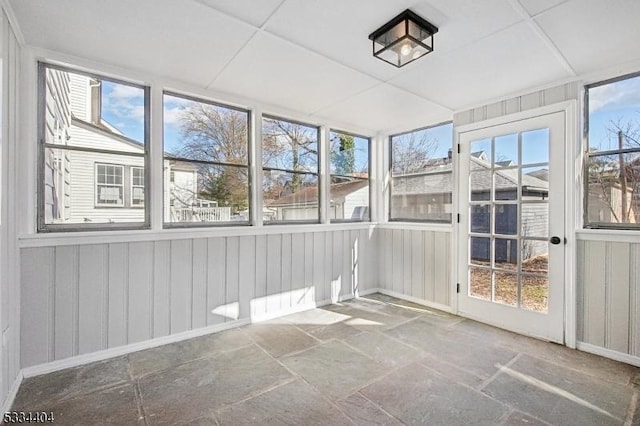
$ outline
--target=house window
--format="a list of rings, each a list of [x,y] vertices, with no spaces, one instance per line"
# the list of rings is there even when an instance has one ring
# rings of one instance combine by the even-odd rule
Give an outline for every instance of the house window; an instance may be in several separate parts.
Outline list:
[[[164,169],[165,173],[164,204],[164,226],[204,226],[236,224],[249,224],[250,213],[249,178],[249,141],[248,137],[249,111],[171,93],[164,93]]]
[[[124,192],[123,173],[124,167],[120,165],[96,164],[96,205],[101,206],[111,206],[120,207],[124,206]]]
[[[453,128],[452,123],[445,123],[436,126],[420,129],[390,137],[390,168],[391,176],[389,220],[394,221],[418,221],[451,223],[452,213],[452,189],[453,185],[452,162],[452,150]]]
[[[144,168],[138,167],[131,167],[131,205],[133,206],[140,207],[144,206],[144,201],[145,197],[144,190],[145,185],[144,184]]]
[[[370,187],[369,180],[370,173],[369,162],[369,155],[370,139],[338,131],[331,131],[329,136],[330,146],[330,179],[329,196],[330,200],[329,211],[329,218],[333,221],[370,221],[369,204]]]
[[[262,147],[263,197],[264,204],[263,213],[264,223],[303,222],[319,223],[319,172],[318,151],[319,129],[313,126],[272,117],[263,117],[262,132],[263,136]]]
[[[586,228],[607,228],[640,229],[640,113],[640,75],[636,74],[586,86],[586,102],[588,145],[585,159],[584,224]]]
[[[147,209],[144,205],[144,194],[147,190],[143,171],[148,161],[149,88],[52,65],[39,63],[39,150],[40,159],[38,201],[38,230],[42,232],[72,230],[86,230],[124,228],[147,228],[149,223]]]

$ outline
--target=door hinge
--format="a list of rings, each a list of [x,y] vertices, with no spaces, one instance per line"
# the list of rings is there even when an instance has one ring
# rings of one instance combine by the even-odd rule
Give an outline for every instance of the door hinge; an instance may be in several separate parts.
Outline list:
[[[460,154],[461,150],[460,144],[457,144],[457,153]]]
[[[461,216],[458,212],[457,217],[457,223],[460,223],[461,217]]]
[[[460,293],[460,285],[458,282],[456,285],[456,293]]]

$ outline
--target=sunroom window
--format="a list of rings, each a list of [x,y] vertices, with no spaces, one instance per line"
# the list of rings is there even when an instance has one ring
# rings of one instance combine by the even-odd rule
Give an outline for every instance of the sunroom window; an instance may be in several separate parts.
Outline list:
[[[300,222],[319,222],[319,180],[318,143],[319,128],[313,126],[270,117],[263,117],[262,165],[263,175],[263,198],[264,202],[263,219],[265,223]]]
[[[391,178],[389,220],[394,221],[451,222],[452,214],[452,189],[453,185],[452,162],[452,144],[453,130],[452,123],[447,123],[392,136],[390,140],[390,166]]]
[[[585,182],[584,201],[585,206],[584,225],[589,228],[607,228],[640,229],[640,75],[624,77],[587,86],[586,97],[588,144],[585,161],[584,184]]]
[[[39,128],[40,152],[38,224],[39,231],[79,230],[109,228],[148,228],[148,212],[143,200],[148,187],[144,172],[148,159],[148,131],[149,91],[147,87],[42,63],[39,66]]]
[[[249,174],[249,141],[248,137],[249,115],[248,111],[171,93],[164,93],[164,221],[167,226],[207,226],[231,224],[248,224],[250,219]]]
[[[329,218],[333,221],[370,221],[370,205],[369,201],[370,189],[369,176],[370,178],[369,157],[370,139],[343,132],[331,131],[329,139],[330,151]]]

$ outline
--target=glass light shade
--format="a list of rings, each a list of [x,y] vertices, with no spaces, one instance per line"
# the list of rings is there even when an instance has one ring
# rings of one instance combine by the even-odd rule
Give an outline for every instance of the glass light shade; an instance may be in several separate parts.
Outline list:
[[[397,67],[401,67],[433,51],[433,36],[438,30],[438,28],[414,13],[407,9],[377,30],[370,34],[369,38],[373,43],[373,54],[380,59],[385,61]]]

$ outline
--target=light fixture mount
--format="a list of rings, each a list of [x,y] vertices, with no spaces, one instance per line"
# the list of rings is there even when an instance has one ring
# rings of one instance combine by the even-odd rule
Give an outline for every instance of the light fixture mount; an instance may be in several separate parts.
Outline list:
[[[373,41],[373,55],[380,59],[393,65],[399,68],[433,51],[433,35],[438,32],[438,28],[412,11],[407,9],[369,35],[369,39]]]

